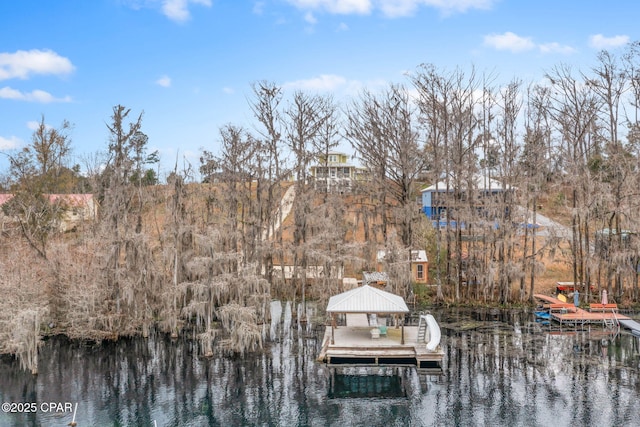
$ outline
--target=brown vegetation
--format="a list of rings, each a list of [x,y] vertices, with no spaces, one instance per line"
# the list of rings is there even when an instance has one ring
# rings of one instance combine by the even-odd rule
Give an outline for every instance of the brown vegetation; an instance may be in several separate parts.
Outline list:
[[[364,92],[341,112],[331,97],[296,92],[286,99],[281,87],[269,82],[255,82],[250,107],[255,119],[255,131],[229,124],[220,129],[219,150],[203,150],[199,168],[204,184],[187,184],[194,171],[174,169],[161,188],[145,166],[158,161],[157,153],[146,153],[148,139],[142,131],[142,115],[132,118],[128,109],[116,105],[107,128],[109,139],[106,155],[86,164],[87,176],[79,176],[80,166],[69,168],[65,161],[70,145],[65,121],[59,130],[47,128],[43,119],[30,146],[11,156],[6,184],[15,197],[1,207],[4,215],[0,249],[0,287],[6,297],[0,300],[0,351],[18,354],[25,367],[36,370],[38,338],[45,332],[98,340],[148,333],[154,327],[173,335],[187,332],[197,340],[204,356],[219,350],[240,354],[263,346],[260,324],[267,321],[270,298],[282,296],[303,302],[310,296],[322,300],[343,289],[337,271],[355,275],[375,268],[375,252],[383,247],[391,252],[425,248],[429,251],[433,293],[413,286],[402,261],[388,266],[392,289],[408,297],[418,294],[425,302],[501,304],[526,303],[557,280],[584,282],[619,302],[640,300],[638,182],[640,90],[640,51],[634,42],[620,59],[602,51],[593,70],[577,74],[564,65],[549,71],[546,83],[526,87],[517,79],[497,88],[493,76],[421,65],[410,77],[414,92],[396,84],[379,93]],[[350,142],[368,176],[351,186],[353,193],[318,192],[309,173],[309,166],[336,148],[341,139]],[[89,188],[100,204],[98,219],[63,235],[55,225],[66,208],[49,202],[47,193],[86,192]],[[450,225],[434,228],[418,208],[419,179],[435,184],[444,196],[434,215]],[[569,227],[567,232],[543,235],[535,228],[521,227],[543,212]],[[501,184],[499,192],[479,186],[476,176]],[[323,270],[322,278],[307,273]]]

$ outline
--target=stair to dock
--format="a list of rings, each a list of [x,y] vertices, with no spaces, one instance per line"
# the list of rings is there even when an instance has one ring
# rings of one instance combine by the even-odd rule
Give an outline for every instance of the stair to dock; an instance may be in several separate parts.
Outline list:
[[[608,329],[614,329],[616,326],[616,319],[612,318],[604,318],[603,321],[603,326]]]
[[[421,316],[419,322],[418,328],[417,341],[418,343],[422,343],[426,342],[427,326],[426,320]]]

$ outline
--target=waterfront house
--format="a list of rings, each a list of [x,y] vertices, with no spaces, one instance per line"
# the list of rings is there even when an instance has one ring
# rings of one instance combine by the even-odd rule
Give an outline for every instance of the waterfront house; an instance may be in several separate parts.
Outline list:
[[[310,167],[311,180],[312,180],[316,189],[323,191],[331,192],[335,191],[340,192],[351,190],[357,181],[366,179],[367,171],[365,168],[361,168],[349,163],[348,155],[340,152],[330,152],[326,155],[322,155],[318,156],[318,163]]]
[[[451,179],[448,188],[446,181],[441,181],[425,188],[421,190],[422,212],[429,218],[435,221],[450,221],[452,216],[447,213],[455,204],[454,196],[456,188],[454,186],[454,180]],[[472,188],[467,189],[468,183],[466,180],[463,188],[459,188],[458,192],[464,200],[468,200],[469,196],[475,198],[473,203],[478,209],[482,209],[491,198],[512,190],[512,187],[503,184],[497,180],[481,174],[473,175],[471,182]]]

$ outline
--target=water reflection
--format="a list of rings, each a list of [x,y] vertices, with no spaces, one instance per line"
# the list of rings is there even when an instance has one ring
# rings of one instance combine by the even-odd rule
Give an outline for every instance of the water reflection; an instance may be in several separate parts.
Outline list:
[[[268,350],[259,355],[242,358],[219,357],[208,359],[198,358],[196,346],[187,338],[171,340],[161,335],[153,335],[148,339],[126,339],[97,346],[69,341],[63,338],[49,339],[42,348],[39,375],[35,377],[20,371],[17,363],[7,358],[0,360],[0,402],[78,402],[77,426],[152,426],[155,420],[159,426],[234,426],[257,425],[279,426],[372,425],[394,426],[501,425],[633,425],[640,416],[639,340],[628,333],[606,334],[600,329],[580,331],[547,329],[536,324],[531,313],[489,310],[433,312],[442,327],[446,369],[441,377],[427,377],[405,367],[394,375],[383,372],[333,372],[316,362],[323,330],[312,321],[317,317],[314,307],[306,307],[306,322],[300,323],[303,307],[278,301],[271,307],[272,321],[265,328],[266,341],[270,339]],[[72,415],[38,412],[34,414],[0,414],[0,426],[44,425],[67,425]]]

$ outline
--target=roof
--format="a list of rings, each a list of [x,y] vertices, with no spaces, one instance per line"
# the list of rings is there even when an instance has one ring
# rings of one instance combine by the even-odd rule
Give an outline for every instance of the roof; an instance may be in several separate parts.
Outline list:
[[[508,186],[510,185],[504,186],[501,182],[483,175],[478,174],[473,177],[474,184],[474,189],[482,191],[489,191],[501,192],[514,187]],[[437,183],[438,192],[446,192],[446,181],[441,181]],[[430,186],[421,190],[421,192],[436,192],[436,183]],[[453,188],[450,182],[450,191],[453,191]],[[464,181],[462,185],[466,185],[466,181]]]
[[[77,206],[81,206],[86,205],[93,200],[93,194],[50,194],[48,195],[50,202],[55,202],[61,200],[71,205]]]
[[[333,162],[329,162],[325,164],[321,164],[313,165],[309,168],[313,169],[329,167],[330,168],[336,167],[343,168],[357,168],[356,166],[348,163]]]
[[[93,198],[93,194],[49,194],[48,197],[50,202],[56,202],[57,200],[61,200],[70,205],[77,206],[82,206],[88,204]],[[4,204],[15,196],[12,194],[0,194],[0,205]]]
[[[428,258],[425,250],[411,250],[411,262],[428,262]],[[383,261],[386,256],[386,250],[382,249],[377,251],[377,261]],[[401,251],[401,253],[406,253],[406,251]]]
[[[368,284],[374,282],[383,282],[385,283],[389,281],[388,273],[384,272],[363,272],[363,280],[364,284]]]
[[[326,312],[332,313],[408,313],[409,310],[403,298],[397,295],[366,285],[331,297],[327,306]]]
[[[595,233],[598,235],[607,235],[605,236],[612,235],[617,235],[617,230],[615,229],[603,228],[605,229],[597,230]],[[634,234],[637,234],[631,230],[627,230],[623,229],[624,230],[620,230],[620,234],[623,236]]]
[[[0,205],[1,205],[7,202],[12,198],[14,197],[13,194],[0,194]]]

